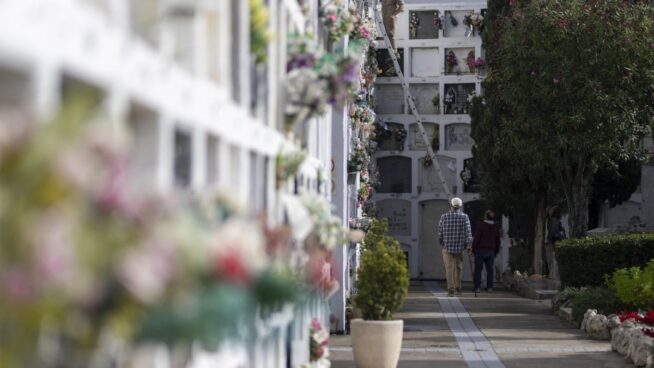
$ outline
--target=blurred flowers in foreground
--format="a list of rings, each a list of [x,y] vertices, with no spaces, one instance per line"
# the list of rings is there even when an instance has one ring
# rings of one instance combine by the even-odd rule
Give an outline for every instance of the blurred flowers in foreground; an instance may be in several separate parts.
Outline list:
[[[246,339],[253,331],[249,324],[255,315],[264,316],[308,294],[330,277],[322,273],[317,278],[314,262],[291,266],[288,261],[290,252],[304,251],[303,244],[294,244],[287,228],[269,226],[265,221],[244,216],[216,197],[186,201],[184,206],[169,198],[135,192],[128,176],[129,159],[121,148],[88,123],[98,98],[77,97],[65,106],[53,122],[41,125],[27,121],[3,121],[0,127],[0,367],[64,367],[115,366],[115,350],[107,351],[106,346],[121,346],[127,351],[143,340],[188,345],[197,341],[208,347],[217,347],[225,338]],[[335,223],[317,222],[321,250],[333,247],[336,241],[346,241]],[[329,208],[315,207],[311,214],[317,218],[328,218]]]

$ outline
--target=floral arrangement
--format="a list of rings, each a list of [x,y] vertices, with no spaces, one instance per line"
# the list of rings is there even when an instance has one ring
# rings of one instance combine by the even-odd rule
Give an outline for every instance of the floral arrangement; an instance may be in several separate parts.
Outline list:
[[[350,116],[352,124],[356,127],[360,127],[370,125],[374,122],[376,118],[376,114],[373,109],[365,100],[359,99],[356,103],[351,105],[350,110]]]
[[[304,193],[301,197],[301,201],[308,211],[310,218],[314,225],[314,232],[318,238],[319,243],[316,245],[323,249],[332,250],[338,246],[346,244],[351,241],[357,241],[361,234],[355,232],[351,232],[345,229],[341,223],[340,219],[331,213],[331,204],[323,197]]]
[[[360,231],[366,232],[369,230],[371,222],[370,218],[366,216],[367,217],[357,218],[351,218],[349,221],[350,228],[353,229],[362,230]]]
[[[373,193],[373,189],[371,185],[368,183],[361,183],[361,184],[358,191],[358,206],[362,206],[369,200]]]
[[[270,33],[268,30],[268,12],[267,7],[263,0],[249,0],[250,18],[250,33],[251,51],[254,56],[257,63],[264,63],[266,60],[267,52],[267,48],[270,38]]]
[[[369,47],[366,54],[365,61],[362,68],[362,79],[363,83],[362,88],[369,90],[373,87],[376,79],[382,72],[379,67],[377,59],[377,53],[374,45]]]
[[[417,31],[420,24],[419,18],[416,12],[411,12],[411,15],[409,23],[410,37],[410,38],[415,39],[417,36]]]
[[[451,49],[450,51],[448,51],[446,59],[446,63],[448,67],[448,73],[452,73],[454,70],[454,66],[455,68],[458,64],[458,60],[455,54]]]
[[[446,94],[444,98],[444,103],[446,106],[446,110],[447,110],[451,109],[452,105],[456,102],[456,95],[453,89],[450,88]]]
[[[370,158],[366,150],[364,144],[357,137],[354,141],[353,150],[348,161],[348,172],[355,172],[363,170],[369,165]]]
[[[344,7],[341,0],[333,0],[322,6],[320,10],[320,20],[326,29],[327,31],[329,40],[334,42],[339,40],[344,36],[350,34],[355,28],[355,24],[359,21],[355,11]]]
[[[323,327],[318,319],[314,318],[311,323],[309,334],[310,334],[310,361],[316,363],[320,367],[329,367],[330,365],[328,358],[329,356],[329,332]]]
[[[474,62],[474,67],[478,70],[485,68],[486,64],[486,62],[484,58],[478,57]]]
[[[355,40],[364,41],[368,47],[374,47],[375,34],[374,33],[374,27],[367,22],[357,17],[357,22],[356,22],[352,31],[350,34],[350,39]]]
[[[435,12],[434,10],[433,20],[433,24],[437,29],[442,30],[443,28],[443,19],[438,10],[436,10]]]
[[[329,104],[336,105],[346,104],[355,94],[358,89],[360,62],[359,57],[363,54],[360,44],[355,43],[351,44],[351,51],[345,55],[326,53],[319,51],[315,43],[305,37],[296,36],[289,39],[289,59],[287,63],[287,74],[285,83],[287,130],[299,123],[326,112],[326,108]]]
[[[393,129],[392,128],[392,132],[394,139],[398,142],[399,142],[401,149],[403,149],[405,140],[406,140],[407,134],[407,130],[402,126],[400,126]]]
[[[302,164],[306,158],[306,152],[302,151],[296,151],[288,153],[279,153],[276,158],[276,182],[278,187],[284,182],[295,175],[298,171]]]
[[[466,58],[466,63],[470,72],[473,73],[475,72],[476,64],[476,62],[474,50],[471,50],[468,54]]]
[[[425,155],[423,159],[423,163],[422,163],[424,168],[428,168],[433,165],[433,161],[431,156],[428,154],[426,155]]]
[[[449,16],[452,27],[457,27],[459,23],[458,22],[457,18],[451,13],[453,12],[447,12],[447,13]]]

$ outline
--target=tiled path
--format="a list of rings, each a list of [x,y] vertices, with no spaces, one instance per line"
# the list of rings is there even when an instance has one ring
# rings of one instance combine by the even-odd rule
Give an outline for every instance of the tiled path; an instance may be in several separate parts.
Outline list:
[[[549,301],[537,301],[521,298],[509,292],[497,291],[491,294],[481,292],[476,299],[471,292],[464,292],[463,297],[449,298],[442,293],[438,283],[413,283],[403,309],[394,316],[404,320],[405,326],[403,345],[398,368],[446,367],[491,368],[544,367],[588,367],[625,368],[634,366],[615,353],[610,351],[610,342],[590,340],[578,330],[564,324],[551,312]],[[349,336],[331,336],[331,359],[333,368],[354,368]]]

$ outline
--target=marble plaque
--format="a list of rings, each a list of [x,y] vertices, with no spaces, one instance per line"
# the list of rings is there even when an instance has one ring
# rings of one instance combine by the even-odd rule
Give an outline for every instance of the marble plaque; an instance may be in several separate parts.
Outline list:
[[[415,123],[410,126],[410,133],[409,150],[427,150],[423,139],[419,132],[417,123]],[[428,138],[434,151],[438,151],[439,147],[439,126],[434,123],[423,123],[424,128]]]
[[[439,53],[438,48],[411,48],[411,77],[435,77],[440,75],[438,64]]]
[[[401,85],[397,84],[378,84],[375,86],[376,102],[377,100],[376,109],[376,114],[403,114],[404,108],[404,96]]]
[[[434,105],[434,99],[439,93],[439,88],[438,84],[411,84],[410,87],[411,95],[413,96],[415,104],[417,109],[420,114],[431,115],[438,114],[439,112],[440,99],[436,101],[437,106]]]
[[[411,159],[407,157],[397,156],[390,156],[377,159],[378,170],[379,170],[381,183],[377,191],[379,193],[409,193],[412,191],[411,168]]]
[[[410,39],[439,39],[439,28],[434,25],[434,17],[438,17],[439,15],[436,11],[433,10],[429,11],[409,11],[409,35]],[[410,24],[415,22],[415,28]]]
[[[396,199],[388,199],[386,200],[377,201],[378,218],[385,218],[388,220],[389,228],[389,233],[395,235],[400,235],[411,236],[411,202],[406,200]]]
[[[445,192],[438,174],[433,165],[425,166],[425,159],[424,157],[419,160],[419,174],[418,176],[419,184],[423,193],[443,193]],[[456,184],[456,159],[444,156],[438,156],[438,161],[444,178],[451,191],[455,192],[453,189]]]
[[[467,114],[469,105],[470,102],[475,93],[475,83],[467,83],[465,84],[445,84],[444,89],[443,104],[445,114]]]
[[[444,27],[444,37],[465,37],[466,33],[466,26],[463,24],[464,16],[469,14],[473,11],[469,9],[470,10],[461,10],[447,11],[445,12]],[[453,16],[456,20],[457,25],[455,27],[452,23],[451,19]]]
[[[449,210],[449,205],[447,200],[428,200],[420,202],[419,211],[420,220],[419,238],[418,271],[418,276],[426,278],[445,278],[445,272],[441,249],[442,249],[438,243],[438,226],[441,215]]]
[[[455,124],[450,124],[445,127],[445,146],[446,150],[457,151],[467,151],[471,150],[474,143],[470,135],[470,125],[465,123],[459,123]]]
[[[476,58],[474,55],[474,48],[446,48],[443,57],[443,63],[445,71],[445,74],[452,75],[469,74],[473,74],[475,71],[468,66],[467,61],[468,56],[472,51],[472,55]],[[457,61],[457,65],[451,66],[448,63],[448,57],[451,51],[455,56]]]

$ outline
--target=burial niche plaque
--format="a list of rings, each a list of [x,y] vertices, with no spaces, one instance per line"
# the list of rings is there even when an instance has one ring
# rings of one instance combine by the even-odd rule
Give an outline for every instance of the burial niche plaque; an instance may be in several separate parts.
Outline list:
[[[409,150],[426,150],[426,146],[418,128],[417,122],[410,126],[410,133]],[[438,152],[439,148],[439,126],[434,123],[423,123],[424,128],[429,141],[433,150]]]
[[[445,146],[446,150],[457,151],[467,151],[471,150],[474,143],[470,135],[470,125],[465,123],[458,123],[456,124],[451,124],[446,126],[445,131]]]
[[[412,95],[417,109],[420,114],[431,115],[439,114],[440,98],[438,84],[410,84],[410,90]]]
[[[404,106],[404,96],[401,85],[397,84],[377,84],[375,87],[375,91],[377,103],[376,112],[379,114],[403,114]]]
[[[444,59],[445,73],[449,75],[474,74],[475,70],[475,55],[474,48],[445,48]]]
[[[438,67],[439,52],[437,48],[411,48],[411,77],[436,77],[440,75]]]
[[[377,202],[378,218],[382,219],[384,218],[388,219],[389,229],[389,233],[395,235],[411,236],[411,202],[406,200],[396,199],[387,199]]]
[[[379,193],[410,193],[412,188],[411,171],[411,159],[407,157],[397,156],[390,156],[377,159],[378,170],[379,170],[381,183],[377,191]]]
[[[444,194],[445,192],[437,172],[433,166],[433,162],[427,157],[424,157],[419,160],[419,184],[423,193],[440,193]],[[437,156],[443,176],[448,186],[453,193],[453,189],[456,184],[456,159],[445,156]]]
[[[445,11],[443,26],[444,37],[466,37],[466,31],[468,28],[464,23],[465,16],[471,14],[473,10],[455,10],[451,11]]]

